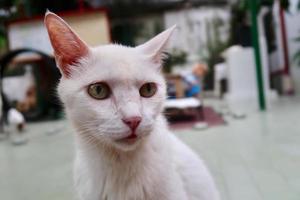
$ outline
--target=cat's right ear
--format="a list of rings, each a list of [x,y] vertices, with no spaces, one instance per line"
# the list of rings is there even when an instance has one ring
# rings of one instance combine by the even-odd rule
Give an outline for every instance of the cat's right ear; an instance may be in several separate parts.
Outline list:
[[[63,76],[67,78],[71,75],[72,67],[76,67],[76,63],[83,57],[87,55],[89,51],[89,49],[85,42],[83,42],[75,32],[71,28],[65,21],[55,14],[51,12],[47,11],[45,15],[44,23],[47,29],[51,44],[54,50],[54,55],[58,66]]]
[[[160,65],[163,61],[164,53],[164,51],[170,38],[172,34],[176,28],[176,25],[173,26],[159,34],[150,40],[145,43],[135,48],[142,52],[151,59],[154,63],[159,63]]]

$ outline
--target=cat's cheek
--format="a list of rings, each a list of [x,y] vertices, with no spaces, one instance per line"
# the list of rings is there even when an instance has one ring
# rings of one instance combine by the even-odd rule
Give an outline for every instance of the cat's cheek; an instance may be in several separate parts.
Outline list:
[[[154,106],[152,110],[154,114],[155,119],[157,117],[163,112],[164,108],[164,103],[163,105],[164,98],[161,98],[159,101],[159,103],[154,104]]]
[[[149,135],[153,131],[154,127],[154,122],[153,124],[152,119],[150,123],[147,123],[143,125],[138,129],[137,130],[137,135],[140,137],[145,137]]]
[[[163,108],[163,104],[161,103],[157,104],[156,102],[146,102],[148,103],[144,103],[143,108],[143,112],[147,119],[151,119],[149,120],[155,121],[157,117],[161,114]]]
[[[141,131],[144,132],[151,132],[155,124],[155,123],[157,120],[160,113],[156,111],[152,107],[152,109],[145,110],[143,114],[144,123],[143,121],[140,127]]]

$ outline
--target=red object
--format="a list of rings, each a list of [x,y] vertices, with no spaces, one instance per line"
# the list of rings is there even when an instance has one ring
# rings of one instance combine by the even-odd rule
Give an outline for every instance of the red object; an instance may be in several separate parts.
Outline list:
[[[176,129],[174,130],[180,129],[190,129],[198,122],[205,122],[207,123],[209,127],[215,126],[224,125],[226,124],[223,118],[220,114],[216,113],[212,107],[205,107],[203,108],[204,116],[205,116],[204,121],[196,118],[188,120],[179,121],[175,122],[170,122],[169,124],[171,129]]]
[[[284,12],[283,8],[280,5],[280,15],[281,31],[283,48],[284,62],[284,68],[283,70],[284,74],[289,75],[290,73],[290,69],[288,55],[288,51],[287,36],[285,23]]]

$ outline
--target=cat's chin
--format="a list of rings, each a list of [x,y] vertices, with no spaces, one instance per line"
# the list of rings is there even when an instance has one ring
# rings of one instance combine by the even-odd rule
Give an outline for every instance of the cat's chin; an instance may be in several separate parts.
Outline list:
[[[122,140],[114,141],[114,146],[118,149],[122,151],[132,151],[136,149],[140,144],[141,143],[141,139],[125,139],[127,140]]]

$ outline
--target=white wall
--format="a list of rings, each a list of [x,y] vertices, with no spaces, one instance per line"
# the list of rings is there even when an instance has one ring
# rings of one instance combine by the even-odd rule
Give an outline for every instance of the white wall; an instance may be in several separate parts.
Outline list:
[[[214,17],[218,17],[224,21],[224,26],[222,26],[220,30],[221,40],[227,40],[229,33],[229,26],[230,14],[229,9],[225,7],[221,8],[209,7],[200,7],[202,8],[197,8],[180,10],[167,12],[164,15],[165,26],[169,27],[177,23],[178,28],[176,32],[172,38],[170,43],[170,48],[177,48],[185,51],[191,55],[199,55],[201,51],[205,53],[207,38],[207,22],[212,20]]]
[[[300,12],[298,12],[293,14],[289,13],[286,13],[285,18],[287,31],[288,45],[289,52],[290,66],[294,83],[297,95],[298,94],[300,94],[300,66],[296,66],[296,63],[292,61],[295,54],[299,49],[300,51],[300,42],[295,42],[295,38],[298,37],[300,37]]]

